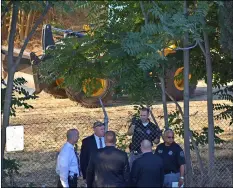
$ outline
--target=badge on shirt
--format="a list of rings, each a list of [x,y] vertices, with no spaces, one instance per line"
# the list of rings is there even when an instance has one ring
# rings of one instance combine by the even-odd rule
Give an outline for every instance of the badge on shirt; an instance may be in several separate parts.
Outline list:
[[[146,132],[148,135],[152,133],[151,132],[148,128],[148,130],[146,130]]]
[[[171,151],[169,151],[168,154],[171,155],[174,153]]]
[[[180,153],[181,158],[182,157],[184,157],[184,152],[182,150]]]
[[[163,150],[158,150],[158,153],[161,153],[159,154],[163,153]]]

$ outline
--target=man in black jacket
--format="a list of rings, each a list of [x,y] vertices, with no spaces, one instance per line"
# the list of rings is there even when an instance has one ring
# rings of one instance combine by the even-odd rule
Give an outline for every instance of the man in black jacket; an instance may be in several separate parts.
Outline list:
[[[152,145],[150,141],[148,140],[144,140],[141,142],[141,146],[142,156],[134,161],[132,167],[130,175],[130,185],[133,187],[161,187],[163,186],[164,176],[163,162],[161,158],[158,156],[153,154],[152,151]]]
[[[128,160],[127,153],[115,148],[116,140],[116,136],[114,132],[112,131],[108,131],[105,135],[105,141],[106,147],[98,150],[97,152],[92,154],[87,170],[87,178],[86,176],[87,183],[87,187],[124,187],[128,186],[129,172],[129,164]]]
[[[98,121],[97,121],[93,124],[94,134],[82,140],[82,143],[80,156],[81,170],[83,177],[84,181],[86,178],[86,171],[90,158],[91,154],[101,148],[105,147],[104,136],[104,125],[102,122]]]

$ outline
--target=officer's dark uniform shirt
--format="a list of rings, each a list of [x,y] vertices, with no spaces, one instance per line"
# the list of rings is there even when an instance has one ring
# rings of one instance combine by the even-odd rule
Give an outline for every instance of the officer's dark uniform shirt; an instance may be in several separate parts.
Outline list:
[[[131,123],[135,125],[135,127],[132,139],[131,151],[136,151],[140,153],[142,151],[140,150],[141,142],[145,139],[147,139],[151,141],[153,145],[153,142],[155,139],[160,137],[161,132],[158,126],[149,121],[149,122],[145,127],[142,123],[141,120],[135,120],[137,121]]]
[[[167,174],[172,172],[173,173],[177,173],[181,171],[179,170],[181,165],[185,164],[185,160],[184,153],[182,149],[179,145],[174,142],[169,146],[165,146],[165,144],[163,143],[159,144],[156,149],[155,153],[162,157],[164,164],[164,173]]]

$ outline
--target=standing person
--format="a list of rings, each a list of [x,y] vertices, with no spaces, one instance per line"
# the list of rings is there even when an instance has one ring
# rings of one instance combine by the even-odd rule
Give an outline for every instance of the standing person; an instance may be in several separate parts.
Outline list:
[[[104,129],[105,127],[103,123],[99,121],[96,121],[93,125],[94,134],[82,140],[82,143],[80,156],[81,170],[83,177],[84,181],[86,178],[86,171],[90,158],[91,154],[101,148],[105,147],[104,136]]]
[[[87,187],[125,187],[128,185],[129,175],[129,165],[128,160],[127,153],[116,148],[115,149],[116,140],[116,136],[115,132],[111,131],[107,131],[105,135],[105,141],[106,147],[98,150],[97,152],[92,154],[87,170]]]
[[[133,119],[128,131],[128,135],[133,135],[132,139],[132,143],[130,145],[130,153],[129,160],[130,168],[131,168],[133,161],[141,156],[140,143],[141,145],[142,140],[146,139],[150,141],[151,141],[152,145],[153,143],[158,144],[160,140],[160,136],[161,132],[158,126],[158,125],[153,124],[149,119],[149,109],[145,108],[142,108],[140,111],[140,120],[137,120]]]
[[[152,145],[150,141],[148,140],[144,140],[141,142],[141,146],[142,156],[134,161],[132,167],[130,174],[130,186],[133,187],[161,187],[163,186],[164,176],[163,162],[161,158],[157,155],[152,154]]]
[[[174,142],[174,132],[170,129],[166,130],[165,130],[163,137],[164,141],[164,143],[159,144],[156,149],[155,154],[157,154],[162,157],[164,165],[164,175],[165,173],[164,180],[164,186],[167,187],[172,187],[172,182],[178,182],[179,187],[183,186],[184,180],[184,170],[185,160],[184,153],[182,149],[178,144]]]
[[[79,133],[77,129],[71,129],[67,131],[67,141],[63,146],[60,151],[57,159],[56,172],[59,176],[57,187],[77,187],[77,177],[80,176],[79,169],[78,159],[74,149],[74,144],[76,144],[79,138]]]

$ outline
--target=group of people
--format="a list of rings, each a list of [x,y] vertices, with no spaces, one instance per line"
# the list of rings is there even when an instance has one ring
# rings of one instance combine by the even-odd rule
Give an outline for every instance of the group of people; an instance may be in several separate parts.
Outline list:
[[[78,177],[82,176],[86,183],[87,187],[172,187],[172,182],[177,182],[180,188],[184,183],[184,168],[185,162],[184,153],[182,149],[178,144],[174,142],[174,132],[170,129],[165,130],[162,136],[164,141],[163,143],[159,144],[160,140],[161,132],[158,126],[153,123],[149,120],[149,111],[146,107],[140,110],[140,119],[133,119],[128,131],[128,134],[133,136],[130,146],[130,150],[129,159],[127,153],[116,148],[116,135],[114,131],[107,131],[105,134],[104,123],[97,121],[93,125],[94,134],[82,140],[80,159],[74,146],[77,142],[79,138],[79,133],[77,129],[71,129],[67,131],[67,141],[61,149],[57,159],[56,173],[58,174],[58,187],[77,187]],[[154,153],[152,151],[153,144],[158,144]]]

